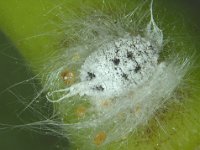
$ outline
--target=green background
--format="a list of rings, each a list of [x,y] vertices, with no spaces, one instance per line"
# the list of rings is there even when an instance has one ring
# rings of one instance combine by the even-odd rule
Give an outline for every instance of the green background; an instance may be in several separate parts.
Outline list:
[[[22,113],[22,111],[25,107],[35,96],[33,91],[40,90],[40,83],[37,84],[37,79],[28,81],[30,82],[25,82],[8,90],[0,94],[0,124],[6,124],[15,125],[24,123],[28,123],[41,120],[43,117],[32,110],[28,109]],[[39,129],[35,130],[24,128],[14,128],[10,127],[3,129],[7,125],[0,125],[0,150],[45,150],[68,149],[67,143],[68,143],[66,139],[59,138],[59,137],[47,134],[43,131]],[[29,66],[27,66],[23,59],[17,50],[5,36],[1,31],[0,34],[0,69],[1,67],[0,76],[0,91],[4,91],[7,88],[15,84],[27,79],[31,79],[33,76]],[[38,111],[44,114],[45,111],[50,111],[47,105]],[[45,106],[45,103],[41,103],[37,105]]]
[[[29,101],[28,101],[23,104],[23,100],[30,100],[35,96],[33,92],[40,89],[40,83],[36,84],[37,80],[30,81],[30,82],[14,87],[7,91],[0,94],[0,123],[4,124],[14,124],[14,125],[42,119],[42,116],[34,114],[32,110],[28,110],[23,113],[21,111]],[[32,131],[29,129],[16,129],[8,128],[4,130],[0,130],[0,150],[45,150],[68,149],[67,140],[62,138],[51,135],[46,134],[43,131],[42,134],[39,134],[40,130],[36,131]],[[25,61],[20,55],[14,45],[13,46],[7,37],[0,31],[0,91],[1,91],[14,84],[33,77],[30,67],[26,65]],[[200,14],[199,7],[200,5],[194,1],[190,1],[186,2],[177,0],[175,3],[173,0],[173,5],[170,6],[175,10],[178,7],[185,12],[185,20],[194,26],[192,30],[196,33],[194,35],[196,39],[200,39],[199,34],[200,19],[198,18],[198,14]],[[43,107],[42,106],[43,110],[38,110],[46,112],[51,110],[47,107]],[[49,105],[44,102],[37,105],[45,105],[45,106]],[[2,128],[6,127],[4,126],[0,126]]]

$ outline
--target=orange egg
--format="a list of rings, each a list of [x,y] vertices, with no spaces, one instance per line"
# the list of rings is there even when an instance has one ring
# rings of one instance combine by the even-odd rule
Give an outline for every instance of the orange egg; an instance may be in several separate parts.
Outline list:
[[[74,83],[75,77],[74,73],[70,71],[65,71],[61,73],[61,76],[65,84],[69,85],[73,83]]]
[[[103,131],[102,131],[98,133],[97,134],[94,139],[94,144],[99,145],[100,145],[105,141],[107,136],[105,132]]]

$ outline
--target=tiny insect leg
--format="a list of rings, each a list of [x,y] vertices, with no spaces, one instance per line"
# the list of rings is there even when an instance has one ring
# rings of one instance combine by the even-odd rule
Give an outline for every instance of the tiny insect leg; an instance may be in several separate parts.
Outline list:
[[[56,103],[60,102],[67,98],[71,97],[77,94],[83,95],[85,93],[82,90],[84,89],[82,88],[84,85],[83,83],[79,83],[77,84],[71,86],[71,87],[63,89],[57,90],[50,92],[47,93],[46,97],[49,102]]]

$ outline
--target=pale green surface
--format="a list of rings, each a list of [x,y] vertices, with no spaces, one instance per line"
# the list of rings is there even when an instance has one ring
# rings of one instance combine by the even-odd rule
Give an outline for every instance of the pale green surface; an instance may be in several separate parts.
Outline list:
[[[54,36],[51,36],[51,32],[55,29],[55,26],[52,26],[49,21],[54,16],[48,15],[48,11],[57,5],[50,1],[46,1],[22,0],[19,1],[15,0],[9,0],[7,1],[0,1],[0,24],[1,28],[5,33],[15,44],[25,58],[36,68],[40,67],[40,64],[42,60],[46,59],[49,53],[52,52],[54,45],[57,40]]]
[[[38,1],[30,0],[29,1],[23,0],[19,1],[15,0],[7,0],[5,1],[0,1],[0,27],[13,42],[14,42],[21,53],[33,67],[40,71],[40,67],[44,64],[48,62],[49,55],[57,49],[57,45],[62,37],[58,36],[46,35],[46,33],[50,33],[58,28],[50,24],[50,20],[57,21],[56,17],[50,13],[46,13],[53,9],[57,10],[57,5],[61,3],[42,0]],[[144,134],[139,131],[138,136],[130,138],[128,145],[128,149],[132,149],[135,147],[138,149],[161,149],[165,150],[172,149],[182,149],[188,150],[197,148],[200,144],[200,124],[199,117],[200,111],[199,88],[199,80],[199,74],[195,70],[194,77],[196,89],[192,95],[197,95],[193,97],[187,98],[183,106],[178,106],[170,107],[170,111],[164,114],[164,119],[159,118],[162,125],[162,128],[152,121],[152,130],[151,132],[144,130]],[[156,9],[158,13],[158,18],[162,18],[162,13],[164,13],[165,17],[161,23],[161,27],[165,29],[163,33],[175,38],[176,42],[180,41],[180,45],[176,45],[177,49],[184,47],[187,50],[193,46],[192,42],[198,42],[198,39],[192,39],[186,34],[189,29],[185,27],[180,16],[176,14],[177,10],[173,12],[170,10],[166,11],[159,8],[165,6],[160,2],[158,2],[159,9]],[[114,150],[119,147],[118,143],[111,145],[109,149]],[[177,28],[173,29],[168,22],[172,23],[173,21]],[[184,41],[182,46],[182,41]]]

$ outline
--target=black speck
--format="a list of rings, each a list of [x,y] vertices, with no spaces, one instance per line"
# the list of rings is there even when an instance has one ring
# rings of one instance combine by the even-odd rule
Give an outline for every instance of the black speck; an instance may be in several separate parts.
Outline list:
[[[115,58],[112,60],[115,65],[119,65],[120,61],[120,59],[116,58]]]
[[[93,30],[92,29],[92,33],[96,36],[100,35],[99,34],[97,31]]]
[[[148,57],[148,54],[145,50],[144,52]]]
[[[141,66],[139,65],[137,65],[134,71],[136,72],[134,73],[138,73],[141,69]]]
[[[127,53],[127,58],[129,59],[133,59],[133,53],[129,51]]]
[[[93,88],[94,89],[100,91],[104,91],[104,88],[100,85]]]
[[[97,76],[93,73],[89,72],[87,72],[89,80],[91,80]]]
[[[117,54],[119,52],[119,48],[117,46],[116,49],[115,53]]]
[[[130,69],[127,71],[131,72],[134,70]]]
[[[128,80],[128,75],[124,73],[123,72],[122,77],[126,80]]]
[[[153,50],[153,46],[151,45],[148,47],[152,50]]]

